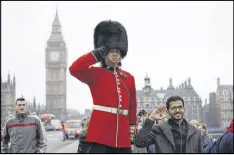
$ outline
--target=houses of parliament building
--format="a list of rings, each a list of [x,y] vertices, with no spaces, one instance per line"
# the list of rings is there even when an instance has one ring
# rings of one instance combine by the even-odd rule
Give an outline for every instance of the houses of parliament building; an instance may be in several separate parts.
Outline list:
[[[144,78],[145,84],[142,90],[137,90],[137,111],[143,110],[143,109],[150,113],[160,104],[165,104],[168,97],[175,95],[181,96],[184,100],[185,104],[185,118],[189,121],[193,119],[200,121],[201,121],[202,109],[202,101],[200,97],[194,89],[191,83],[191,79],[189,78],[188,77],[188,81],[186,81],[180,85],[176,88],[173,86],[172,79],[169,79],[169,84],[166,90],[162,88],[157,90],[158,89],[153,89],[151,85],[150,78],[146,75],[145,80]]]

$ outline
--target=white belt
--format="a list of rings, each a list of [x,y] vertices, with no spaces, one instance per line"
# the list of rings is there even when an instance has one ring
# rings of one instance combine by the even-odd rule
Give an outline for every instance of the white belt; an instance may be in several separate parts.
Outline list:
[[[118,114],[116,113],[123,115],[128,115],[128,110],[126,110],[110,107],[102,106],[98,105],[94,105],[93,108],[95,110],[103,111],[111,113]]]

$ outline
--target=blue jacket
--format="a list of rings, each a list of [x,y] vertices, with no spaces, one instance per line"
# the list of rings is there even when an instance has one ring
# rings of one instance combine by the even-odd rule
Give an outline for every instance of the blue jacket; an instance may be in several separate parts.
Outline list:
[[[207,146],[204,150],[205,153],[226,153],[228,154],[233,153],[233,133],[231,132],[226,132],[228,131],[224,132],[215,142],[213,142]]]
[[[232,132],[228,132],[228,133],[224,135],[224,136],[220,142],[219,147],[219,152],[216,153],[234,153],[233,150],[233,136],[234,136]]]

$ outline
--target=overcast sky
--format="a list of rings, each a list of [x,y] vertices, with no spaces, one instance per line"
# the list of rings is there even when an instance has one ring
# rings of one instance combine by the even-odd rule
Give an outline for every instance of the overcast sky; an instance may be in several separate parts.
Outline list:
[[[144,87],[144,79],[146,72],[151,79],[153,89],[167,88],[169,84],[169,78],[173,78],[173,84],[175,88],[190,77],[193,87],[203,100],[208,97],[210,92],[215,92],[217,87],[217,78],[219,77],[222,84],[233,84],[233,2],[144,2],[34,2],[30,2],[2,2],[1,11],[2,28],[1,31],[2,36],[1,43],[1,72],[2,80],[6,82],[8,73],[16,75],[16,97],[20,97],[22,93],[28,100],[32,100],[35,95],[37,102],[45,103],[45,51],[46,43],[52,31],[52,23],[55,17],[56,5],[58,5],[58,13],[60,21],[62,25],[62,35],[67,45],[68,53],[68,68],[77,58],[93,49],[93,31],[95,27],[100,21],[110,19],[119,21],[124,25],[127,31],[129,43],[129,48],[127,56],[123,60],[123,69],[135,76],[136,88],[139,90]],[[69,70],[67,70],[67,107],[76,109],[83,113],[84,109],[92,107],[92,98],[88,87],[70,75]]]

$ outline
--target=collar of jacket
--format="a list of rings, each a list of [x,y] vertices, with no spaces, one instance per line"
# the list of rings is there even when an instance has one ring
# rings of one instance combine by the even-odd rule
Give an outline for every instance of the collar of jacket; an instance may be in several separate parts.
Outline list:
[[[163,123],[162,122],[159,126],[159,128],[161,128],[164,133],[164,134],[166,137],[170,142],[173,146],[176,151],[175,143],[173,137],[173,135],[171,131],[172,128],[169,122],[171,120],[169,119]],[[188,123],[187,120],[186,121],[185,118],[183,122],[187,124],[187,137],[186,141],[188,141],[189,137],[194,134],[197,130],[196,128]]]
[[[179,127],[179,123],[178,125],[173,119],[169,118],[168,121],[168,122],[171,126],[175,126]],[[186,125],[186,122],[184,118],[182,122],[180,125],[181,126],[182,125]]]
[[[107,65],[103,67],[107,69],[107,70],[114,71],[116,69],[117,72],[119,69],[119,67],[112,67]]]
[[[24,112],[26,113],[20,113],[16,112],[16,117],[19,118],[24,118],[31,113],[28,111]]]

